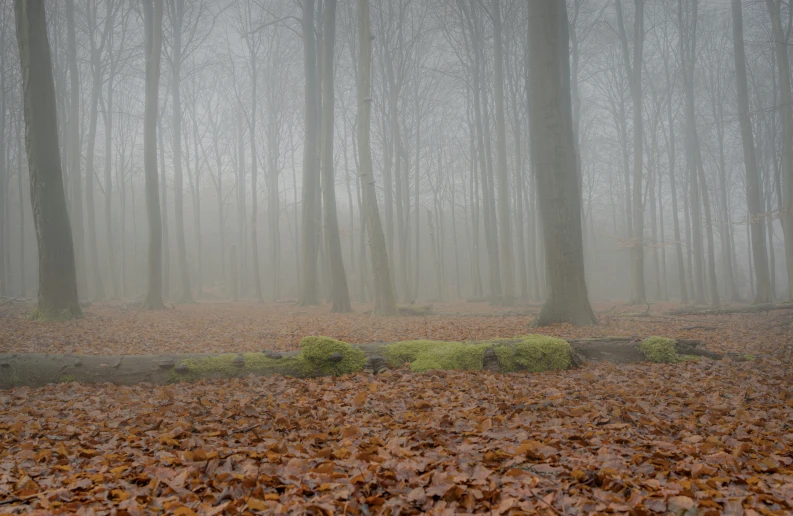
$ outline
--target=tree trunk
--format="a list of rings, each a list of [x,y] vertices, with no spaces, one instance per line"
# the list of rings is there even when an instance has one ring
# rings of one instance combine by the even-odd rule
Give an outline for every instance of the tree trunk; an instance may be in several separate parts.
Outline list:
[[[503,288],[502,305],[507,306],[513,306],[515,301],[513,250],[513,238],[511,228],[511,215],[506,143],[506,126],[504,108],[504,65],[500,7],[501,0],[492,0],[491,11],[494,27],[494,64],[496,127],[496,179],[498,191],[498,208],[500,255],[500,264]]]
[[[303,168],[302,229],[302,266],[300,300],[301,305],[319,305],[317,260],[318,252],[317,237],[318,233],[317,224],[318,212],[317,207],[317,183],[319,179],[317,158],[318,150],[318,105],[316,51],[314,17],[314,0],[304,0],[303,5],[302,24],[304,55],[305,87],[305,130]]]
[[[44,321],[77,318],[83,316],[78,297],[74,250],[65,197],[58,140],[55,93],[43,0],[15,0],[15,12],[22,81],[22,89],[26,128],[26,143],[31,185],[31,199],[39,251],[39,286],[38,305],[30,318]]]
[[[595,324],[595,317],[589,302],[585,278],[581,220],[581,202],[572,129],[567,23],[565,5],[555,0],[534,0],[529,5],[529,39],[530,115],[532,148],[536,154],[534,162],[545,247],[548,295],[536,322],[541,325],[565,322],[580,325]]]
[[[258,165],[256,150],[257,146],[255,134],[257,110],[257,79],[256,54],[252,52],[251,55],[252,103],[249,132],[250,145],[251,149],[251,222],[250,228],[251,234],[251,251],[254,286],[256,299],[259,303],[263,302],[263,298],[261,286],[259,262],[258,233],[257,229],[258,207],[257,169]]]
[[[389,267],[385,237],[381,224],[375,189],[370,144],[371,104],[371,71],[372,57],[371,42],[373,38],[370,29],[369,6],[368,0],[357,0],[358,10],[358,27],[359,59],[357,75],[358,115],[358,138],[361,185],[363,190],[363,199],[374,279],[374,288],[375,294],[374,313],[382,315],[394,315],[398,312]]]
[[[144,309],[164,309],[162,294],[163,289],[162,254],[162,224],[158,184],[157,161],[157,138],[156,134],[158,115],[158,98],[162,41],[163,3],[152,0],[142,0],[144,12],[146,71],[144,124],[144,160],[147,215],[149,233],[147,291],[143,304]]]
[[[732,0],[733,36],[736,82],[737,100],[746,177],[746,194],[748,213],[748,225],[750,232],[751,257],[754,264],[754,278],[757,286],[754,304],[769,303],[773,301],[771,293],[765,235],[763,226],[762,205],[760,197],[760,187],[755,150],[754,140],[749,112],[748,87],[744,43],[742,10],[740,0]]]
[[[70,214],[74,236],[74,248],[77,272],[78,290],[84,296],[88,294],[85,257],[85,251],[83,221],[82,182],[80,138],[80,80],[77,66],[75,26],[74,17],[74,0],[66,0],[67,36],[67,55],[70,83],[70,94],[68,124],[68,144],[69,172],[71,183],[71,198],[72,204]]]
[[[696,51],[696,25],[697,19],[696,2],[694,2],[694,12],[690,14],[692,28],[684,26],[683,9],[683,0],[678,1],[678,20],[680,36],[680,56],[685,96],[686,124],[686,161],[688,173],[689,189],[688,198],[691,216],[691,237],[693,254],[694,286],[695,304],[705,304],[704,263],[700,200],[699,183],[696,158],[697,146],[695,142],[697,138],[696,119],[694,91],[694,71]]]
[[[22,152],[22,129],[24,109],[20,109],[20,117],[17,117],[16,145],[17,163],[17,182],[19,206],[20,225],[19,254],[19,282],[20,280],[19,295],[25,298],[27,294],[26,277],[25,246],[26,220],[25,215],[23,171]]]
[[[330,295],[332,303],[332,313],[346,313],[352,311],[345,269],[343,261],[336,207],[333,143],[334,131],[334,56],[336,0],[325,0],[323,25],[322,92],[322,155],[321,164],[324,226],[324,233],[330,269]]]
[[[96,300],[104,300],[105,296],[103,284],[101,277],[98,256],[94,194],[95,162],[95,142],[96,138],[99,100],[101,94],[102,78],[102,65],[100,61],[100,50],[95,47],[93,34],[89,34],[91,46],[90,51],[90,64],[92,72],[92,88],[86,151],[86,184],[85,188],[86,198],[86,241],[88,249],[88,256],[87,265],[89,272],[92,292]],[[88,20],[89,25],[94,25],[95,20]],[[96,16],[96,12],[87,14],[89,17]]]
[[[632,202],[632,223],[633,233],[631,237],[632,248],[631,259],[632,289],[631,304],[646,304],[646,298],[644,278],[643,205],[642,175],[643,159],[643,132],[641,75],[643,55],[644,23],[644,0],[634,0],[635,8],[635,13],[633,37],[633,53],[632,64],[628,54],[627,38],[624,27],[621,0],[616,1],[619,32],[623,50],[623,59],[627,75],[629,79],[633,108],[633,136],[634,144],[633,155]]]
[[[113,91],[114,78],[112,68],[108,78],[108,83],[107,98],[105,102],[105,114],[104,118],[105,140],[104,173],[104,178],[105,202],[104,204],[105,212],[106,245],[110,298],[117,298],[119,294],[118,279],[118,274],[116,270],[114,246],[112,207],[112,169],[111,165],[112,159],[112,125]]]
[[[193,298],[191,289],[187,261],[184,224],[183,189],[182,152],[182,115],[181,92],[182,38],[182,28],[185,4],[184,0],[176,0],[171,6],[175,9],[172,14],[173,24],[172,61],[172,80],[171,87],[172,91],[173,131],[172,139],[173,149],[174,185],[174,201],[176,229],[177,264],[179,272],[179,282],[180,288],[178,300],[181,303],[193,303]]]
[[[157,129],[158,152],[160,179],[159,185],[160,191],[160,198],[162,229],[162,281],[163,299],[170,299],[171,290],[170,275],[170,243],[168,222],[167,177],[165,163],[165,156],[164,133],[162,123],[162,119],[167,103],[167,99],[162,107],[162,110],[158,112]]]
[[[779,87],[780,95],[779,99],[782,131],[782,196],[781,219],[784,232],[785,252],[785,261],[787,272],[788,290],[787,294],[789,299],[793,300],[793,211],[790,207],[793,203],[793,107],[791,97],[791,84],[787,45],[790,32],[790,27],[783,31],[780,13],[782,0],[766,0],[767,7],[770,15],[773,35],[776,64],[779,77]]]

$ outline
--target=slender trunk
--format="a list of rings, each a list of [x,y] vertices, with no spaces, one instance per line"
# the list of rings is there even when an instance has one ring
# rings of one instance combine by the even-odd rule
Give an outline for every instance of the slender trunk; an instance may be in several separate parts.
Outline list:
[[[158,153],[160,169],[160,193],[162,228],[162,281],[163,299],[170,299],[170,295],[171,291],[170,286],[170,243],[168,221],[167,177],[165,163],[165,156],[164,133],[162,126],[162,120],[163,112],[158,113],[157,127]]]
[[[774,51],[779,80],[778,84],[780,93],[779,99],[782,131],[782,173],[782,204],[781,217],[784,234],[785,254],[788,287],[787,292],[788,299],[793,299],[793,210],[789,208],[793,203],[793,107],[791,99],[791,84],[787,45],[790,32],[790,27],[783,31],[780,12],[782,0],[766,0],[767,7],[770,15],[774,42]]]
[[[358,26],[359,60],[357,73],[358,119],[358,135],[360,174],[363,193],[364,209],[367,216],[367,226],[374,279],[375,300],[374,313],[384,315],[393,315],[397,313],[396,300],[390,275],[385,236],[382,229],[375,191],[370,142],[371,104],[371,69],[372,57],[371,42],[373,38],[370,29],[369,6],[368,0],[357,0],[358,12]]]
[[[768,266],[768,261],[763,223],[762,205],[760,194],[760,184],[751,122],[749,115],[748,85],[744,44],[742,10],[740,0],[732,0],[733,36],[737,100],[746,178],[746,194],[748,213],[747,229],[750,245],[750,287],[754,290],[754,282],[757,286],[754,303],[759,304],[773,302]],[[752,275],[751,266],[754,262],[754,279]]]
[[[182,166],[182,107],[181,102],[182,26],[184,11],[184,0],[178,0],[174,3],[175,11],[173,15],[172,72],[172,84],[171,82],[173,127],[172,141],[173,147],[174,189],[174,201],[176,232],[177,262],[180,289],[178,301],[182,303],[193,303],[193,298],[190,283],[185,240],[183,194],[184,185]]]
[[[319,194],[317,190],[318,174],[317,152],[318,112],[316,53],[314,17],[314,0],[304,0],[302,21],[304,56],[305,86],[305,129],[303,171],[302,228],[302,269],[300,305],[315,305],[319,303],[317,268],[318,245],[317,238],[318,233],[317,224],[317,198]]]
[[[83,197],[81,164],[80,133],[80,82],[77,64],[77,57],[74,15],[74,0],[65,0],[65,10],[67,22],[67,58],[69,70],[70,86],[70,95],[67,137],[68,141],[69,174],[71,182],[70,190],[72,203],[70,213],[70,219],[74,234],[74,248],[77,272],[78,292],[84,296],[88,295],[87,274],[85,258],[85,247],[83,223]]]
[[[501,0],[492,0],[491,11],[494,27],[494,60],[496,131],[496,179],[498,190],[498,207],[500,255],[500,262],[503,290],[502,304],[506,306],[514,305],[515,298],[514,281],[513,246],[513,238],[511,228],[511,214],[508,173],[507,169],[506,126],[504,108],[504,83],[503,48],[500,13],[500,6]]]
[[[324,233],[330,269],[330,295],[332,303],[332,313],[346,313],[352,311],[341,247],[335,193],[335,179],[333,159],[334,107],[334,82],[333,72],[335,37],[336,0],[325,0],[323,25],[322,92],[322,154],[321,165],[323,204]]]
[[[98,106],[102,83],[101,64],[99,60],[98,50],[91,47],[91,65],[93,82],[89,118],[89,127],[87,136],[86,159],[86,183],[85,187],[86,199],[86,242],[88,250],[88,259],[87,263],[91,284],[92,291],[96,300],[103,300],[105,296],[103,284],[99,270],[94,194],[95,162],[95,144],[97,128]]]
[[[151,0],[142,0],[145,24],[145,45],[146,67],[144,126],[144,158],[147,216],[149,230],[147,292],[142,306],[151,309],[164,309],[162,297],[163,285],[162,256],[162,224],[158,186],[157,161],[157,142],[158,98],[162,37],[163,3]]]

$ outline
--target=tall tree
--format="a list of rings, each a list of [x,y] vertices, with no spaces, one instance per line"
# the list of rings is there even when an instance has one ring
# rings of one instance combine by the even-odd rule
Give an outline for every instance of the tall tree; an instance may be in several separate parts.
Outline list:
[[[777,68],[782,134],[781,154],[782,198],[781,215],[785,246],[785,259],[788,281],[788,298],[793,300],[793,211],[791,207],[793,203],[793,104],[791,89],[790,68],[787,48],[793,22],[790,18],[793,17],[793,9],[788,8],[790,13],[787,30],[783,28],[781,20],[781,7],[784,0],[765,0],[770,17],[772,30],[774,54]]]
[[[506,131],[504,107],[504,65],[501,16],[500,11],[501,0],[492,0],[492,15],[494,27],[494,64],[496,127],[496,179],[498,191],[498,211],[500,251],[503,292],[502,303],[508,306],[513,305],[515,300],[513,254],[509,184],[507,169]]]
[[[336,206],[333,145],[334,133],[334,57],[336,0],[325,0],[324,8],[322,58],[322,111],[321,170],[323,205],[324,234],[330,269],[330,294],[333,312],[342,313],[352,311],[341,247]]]
[[[31,314],[30,319],[46,321],[79,318],[83,316],[78,297],[74,249],[65,196],[58,138],[55,90],[43,0],[15,0],[15,14],[22,80],[22,85],[26,132],[26,142],[31,188],[31,197],[39,251],[39,292],[37,309]]]
[[[644,40],[644,0],[634,0],[635,11],[634,16],[633,45],[633,53],[632,60],[629,54],[628,43],[624,23],[622,4],[622,0],[616,0],[618,31],[622,47],[623,63],[629,80],[633,109],[633,159],[632,196],[633,202],[631,217],[633,233],[631,237],[632,252],[631,263],[631,285],[632,289],[631,302],[635,304],[646,304],[646,298],[644,278],[643,205],[642,175],[643,159],[642,79],[643,44]]]
[[[533,0],[529,5],[529,105],[530,121],[534,166],[545,248],[548,295],[536,322],[541,325],[565,322],[580,325],[595,324],[595,317],[589,302],[584,271],[580,185],[578,181],[572,119],[567,15],[564,3],[556,0]]]
[[[357,125],[358,133],[359,168],[368,236],[374,281],[374,313],[381,315],[393,315],[397,314],[396,299],[390,273],[385,237],[381,223],[374,182],[370,140],[371,124],[371,95],[372,43],[373,36],[370,30],[369,0],[357,0],[358,12],[358,30],[359,58],[357,75],[358,119]]]
[[[74,244],[79,291],[86,295],[88,291],[86,270],[83,223],[83,215],[80,138],[80,81],[77,63],[77,50],[74,11],[74,0],[66,0],[65,7],[67,26],[67,57],[70,83],[69,98],[68,129],[67,133],[68,143],[68,151],[71,203],[70,213],[74,235]]]
[[[319,303],[317,267],[318,243],[317,212],[318,152],[318,94],[316,49],[314,15],[315,5],[314,0],[303,0],[302,24],[305,80],[305,130],[303,163],[302,232],[302,264],[300,305],[315,305]]]
[[[144,165],[148,229],[149,227],[147,292],[142,306],[151,309],[161,309],[165,307],[162,298],[163,285],[162,260],[162,223],[158,183],[157,158],[157,135],[158,101],[162,40],[163,0],[142,0],[144,19],[146,76],[145,87],[144,130]]]
[[[740,0],[732,0],[732,20],[737,99],[741,136],[746,174],[746,196],[749,215],[750,239],[751,250],[754,266],[754,274],[756,286],[755,303],[773,303],[768,265],[768,261],[763,220],[763,212],[760,194],[760,185],[751,120],[749,116],[749,105],[743,25],[743,14]]]

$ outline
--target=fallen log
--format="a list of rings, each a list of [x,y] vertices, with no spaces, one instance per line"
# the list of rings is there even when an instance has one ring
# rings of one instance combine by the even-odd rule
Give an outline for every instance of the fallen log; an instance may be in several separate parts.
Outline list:
[[[782,303],[778,304],[768,303],[763,304],[749,305],[726,306],[714,308],[694,307],[677,309],[667,312],[668,315],[717,315],[726,314],[749,313],[758,313],[776,310],[793,310],[793,303]]]
[[[455,342],[421,340],[390,343],[349,344],[322,337],[308,337],[301,342],[302,351],[249,353],[202,353],[146,355],[79,355],[23,353],[13,354],[0,354],[0,389],[77,381],[85,383],[111,383],[122,385],[142,383],[163,384],[204,379],[236,377],[251,375],[265,376],[278,375],[297,377],[309,377],[344,374],[363,370],[376,373],[388,367],[401,367],[409,364],[413,371],[434,369],[487,370],[496,372],[557,370],[577,367],[588,361],[607,361],[617,363],[630,363],[648,360],[640,346],[642,339],[637,337],[612,337],[564,340],[538,335],[529,335],[511,339],[495,339],[487,341]],[[703,349],[699,341],[663,339],[673,343],[672,354],[700,356],[718,360],[722,355]]]

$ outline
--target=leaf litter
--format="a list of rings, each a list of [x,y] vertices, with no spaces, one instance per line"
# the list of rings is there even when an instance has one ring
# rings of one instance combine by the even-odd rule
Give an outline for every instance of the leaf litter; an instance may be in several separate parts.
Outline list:
[[[0,512],[145,514],[153,511],[185,515],[259,513],[363,514],[491,512],[497,514],[673,513],[678,514],[785,514],[793,510],[793,396],[788,358],[786,328],[764,329],[779,316],[743,315],[649,321],[601,315],[602,326],[582,330],[564,326],[541,329],[545,333],[569,337],[622,334],[643,335],[663,325],[666,335],[703,339],[712,350],[758,353],[757,361],[703,360],[670,365],[589,363],[582,369],[542,374],[435,371],[419,374],[402,369],[332,378],[250,377],[161,386],[143,384],[132,386],[64,384],[0,391]],[[140,312],[133,323],[126,312],[115,316],[111,307],[91,307],[86,321],[56,325],[29,324],[10,316],[0,323],[3,351],[22,351],[31,344],[13,335],[51,339],[52,353],[79,335],[91,338],[72,345],[84,352],[123,352],[127,344],[110,342],[114,332],[137,331],[150,346],[137,352],[235,349],[258,331],[281,332],[272,344],[284,350],[293,346],[291,334],[324,334],[353,341],[397,340],[427,324],[432,338],[464,338],[450,327],[478,338],[524,334],[529,317],[493,317],[488,314],[388,318],[324,315],[321,309],[243,307],[236,310],[217,304],[210,310],[200,305],[154,314]],[[201,329],[219,324],[239,340],[199,340]],[[194,341],[163,345],[183,333]],[[700,324],[717,330],[683,330]]]

